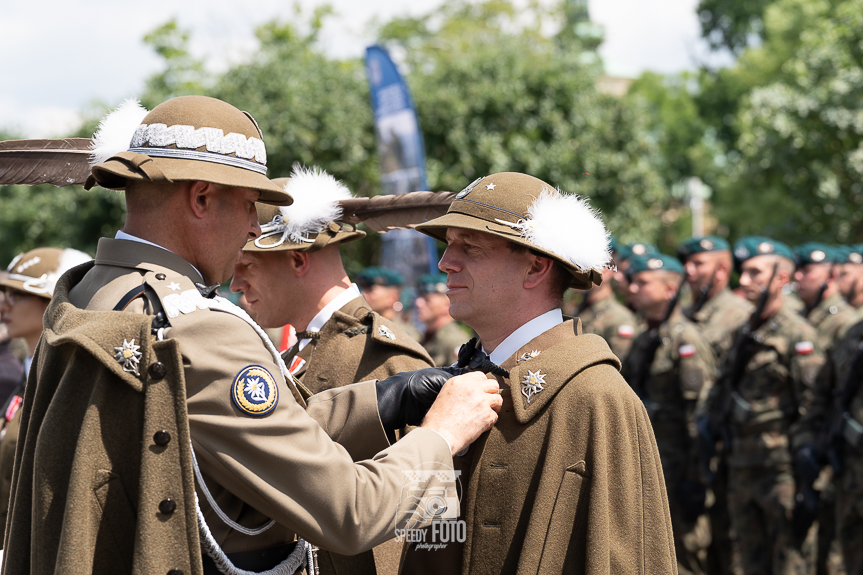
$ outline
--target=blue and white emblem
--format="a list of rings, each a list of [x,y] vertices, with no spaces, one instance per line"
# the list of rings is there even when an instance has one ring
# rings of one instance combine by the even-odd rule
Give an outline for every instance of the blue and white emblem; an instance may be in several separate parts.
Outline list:
[[[274,378],[267,369],[259,365],[249,365],[241,370],[236,376],[232,385],[232,400],[238,409],[251,415],[264,415],[272,411],[278,403],[278,388]]]

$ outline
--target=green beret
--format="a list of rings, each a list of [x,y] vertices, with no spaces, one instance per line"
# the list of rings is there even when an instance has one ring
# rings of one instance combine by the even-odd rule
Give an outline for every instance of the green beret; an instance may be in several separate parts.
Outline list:
[[[664,271],[682,274],[685,273],[683,266],[677,258],[661,253],[652,253],[647,255],[635,255],[630,258],[630,266],[627,271],[631,275],[645,271]]]
[[[447,273],[438,273],[436,274],[425,274],[419,277],[417,286],[418,290],[418,294],[436,293],[445,294],[447,290],[446,282],[447,280]]]
[[[656,246],[648,243],[638,242],[621,246],[617,252],[619,257],[617,262],[618,264],[630,259],[634,256],[640,256],[656,254],[660,253]]]
[[[738,266],[744,262],[754,257],[764,255],[778,255],[786,258],[794,262],[795,258],[794,254],[790,248],[785,244],[763,236],[747,236],[737,241],[734,245],[733,254],[735,262]]]
[[[825,263],[829,264],[838,263],[843,259],[844,253],[827,244],[816,242],[807,242],[794,248],[795,260],[797,265],[801,266],[809,264],[816,264]]]
[[[615,236],[611,235],[609,238],[609,245],[610,251],[614,253],[618,253],[622,246],[620,242]]]
[[[859,264],[863,263],[863,244],[858,244],[854,245],[848,245],[836,246],[835,249],[837,253],[837,263],[848,263]]]
[[[730,246],[727,240],[714,235],[699,237],[691,237],[683,241],[678,248],[678,257],[684,262],[691,254],[726,250],[730,250]]]
[[[355,280],[360,287],[367,288],[374,285],[389,286],[401,286],[404,282],[403,276],[397,271],[387,268],[379,266],[374,266],[363,269],[356,277]]]

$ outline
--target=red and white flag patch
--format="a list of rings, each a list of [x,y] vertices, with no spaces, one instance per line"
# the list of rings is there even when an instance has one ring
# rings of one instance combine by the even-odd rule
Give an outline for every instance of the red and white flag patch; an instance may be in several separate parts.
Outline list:
[[[808,355],[814,351],[814,346],[813,342],[809,341],[803,341],[795,343],[795,350],[798,355]]]
[[[8,422],[12,420],[23,402],[23,397],[16,395],[12,399],[7,407],[5,414],[5,420]]]
[[[679,347],[678,353],[681,358],[688,358],[696,355],[696,347],[692,344],[686,344]]]
[[[289,368],[289,372],[292,374],[296,373],[300,369],[306,364],[306,360],[302,358],[297,356],[293,360]]]
[[[635,330],[634,326],[626,324],[623,324],[618,327],[617,333],[618,332],[619,337],[630,338],[635,335]]]

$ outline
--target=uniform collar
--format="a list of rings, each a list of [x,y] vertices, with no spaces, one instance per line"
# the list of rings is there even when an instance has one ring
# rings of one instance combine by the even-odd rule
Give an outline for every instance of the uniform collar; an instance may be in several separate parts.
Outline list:
[[[500,365],[522,347],[543,333],[563,323],[563,317],[560,308],[555,308],[527,322],[517,329],[511,334],[489,355],[489,359],[494,363]]]
[[[161,268],[167,268],[188,277],[194,282],[203,282],[203,277],[197,269],[187,261],[171,251],[149,242],[132,240],[101,238],[98,243],[95,264],[144,269],[151,271],[161,271]]]
[[[173,254],[174,252],[155,243],[149,241],[127,233],[122,230],[118,230],[115,235],[115,239],[120,239],[137,242],[145,244],[159,248],[169,252]],[[203,276],[197,268],[194,265],[190,264],[198,274],[203,278]]]
[[[304,331],[315,332],[320,331],[326,323],[332,316],[335,311],[337,311],[355,299],[362,296],[356,283],[352,283],[348,288],[331,301],[314,316]],[[301,350],[312,340],[307,338],[300,341],[298,349]]]

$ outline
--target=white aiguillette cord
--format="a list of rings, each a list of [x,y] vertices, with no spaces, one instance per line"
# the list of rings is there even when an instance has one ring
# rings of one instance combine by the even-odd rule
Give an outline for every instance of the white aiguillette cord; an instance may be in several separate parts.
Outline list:
[[[199,523],[202,545],[221,573],[228,575],[291,575],[305,565],[314,566],[314,548],[300,537],[293,551],[285,560],[271,570],[259,573],[243,570],[234,566],[214,538],[205,520],[199,504],[197,494],[195,494],[196,509]],[[287,383],[296,389],[296,383],[284,363],[280,355],[262,328],[243,310],[225,298],[217,296],[213,298],[202,298],[208,308],[232,314],[242,319],[253,327],[269,351]],[[218,506],[205,484],[197,462],[194,449],[190,443],[194,473],[200,487],[212,509],[223,522],[234,530],[249,536],[259,535],[274,525],[276,520],[271,520],[260,527],[255,529],[246,528],[230,519]]]

